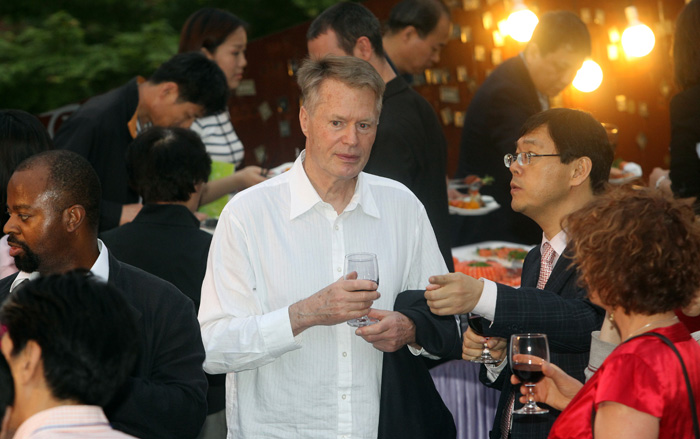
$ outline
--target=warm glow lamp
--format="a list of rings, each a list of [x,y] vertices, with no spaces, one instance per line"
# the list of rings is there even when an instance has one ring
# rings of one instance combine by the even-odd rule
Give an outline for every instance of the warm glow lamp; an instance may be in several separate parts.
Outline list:
[[[603,78],[603,72],[600,66],[594,60],[586,59],[582,66],[578,71],[576,76],[573,82],[573,86],[579,91],[587,93],[594,91],[601,85]]]
[[[528,42],[539,20],[536,15],[525,6],[521,0],[514,0],[513,11],[508,18],[506,28],[510,36],[518,42]]]
[[[655,44],[655,37],[653,32],[650,28],[639,21],[637,9],[633,6],[625,7],[625,14],[628,20],[629,26],[623,33],[621,39],[623,49],[626,55],[630,57],[642,57],[651,52]]]

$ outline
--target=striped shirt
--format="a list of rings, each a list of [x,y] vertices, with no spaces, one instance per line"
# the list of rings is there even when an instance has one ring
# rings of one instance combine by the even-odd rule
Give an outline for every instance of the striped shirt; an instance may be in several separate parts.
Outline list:
[[[80,439],[84,438],[99,439],[134,439],[134,437],[113,429],[109,423],[101,407],[86,405],[64,405],[38,412],[23,422],[14,436],[15,439]]]
[[[219,114],[196,119],[189,128],[199,134],[212,160],[222,162],[233,163],[239,168],[244,158],[244,148],[233,127],[230,117],[230,113],[227,110]]]

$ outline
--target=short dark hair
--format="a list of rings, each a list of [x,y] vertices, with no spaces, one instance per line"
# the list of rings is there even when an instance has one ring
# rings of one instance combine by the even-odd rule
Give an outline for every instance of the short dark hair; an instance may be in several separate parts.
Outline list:
[[[99,211],[101,195],[101,187],[98,175],[88,161],[79,154],[66,150],[51,150],[31,156],[18,165],[16,172],[29,170],[39,166],[44,166],[48,168],[47,190],[56,193],[56,199],[52,202],[52,206],[56,211],[60,211],[72,205],[81,205],[85,209],[87,225],[96,233],[99,225]]]
[[[700,0],[692,0],[684,6],[676,21],[676,27],[673,46],[674,73],[676,82],[681,89],[685,90],[694,86],[700,83]]]
[[[597,197],[586,206],[569,216],[565,223],[574,262],[581,274],[581,280],[590,293],[596,292],[601,302],[608,307],[622,307],[626,313],[632,312],[644,315],[650,315],[671,311],[688,305],[697,293],[700,282],[700,265],[697,260],[700,250],[700,222],[694,213],[689,200],[676,200],[660,191],[647,188],[621,187]]]
[[[424,38],[434,30],[442,16],[450,17],[450,12],[446,5],[438,0],[403,0],[391,9],[390,16],[385,25],[387,34],[394,34],[409,26],[413,26],[416,30],[420,38]]]
[[[189,102],[203,107],[206,115],[222,113],[226,108],[229,91],[226,79],[224,74],[215,62],[210,60],[203,54],[199,52],[188,52],[175,55],[159,67],[148,80],[156,85],[164,82],[175,82],[178,86],[179,100],[183,102]]]
[[[14,399],[14,384],[12,374],[6,359],[5,359],[4,355],[0,355],[0,420],[4,417],[7,407],[12,406]]]
[[[130,185],[143,199],[145,203],[187,201],[195,190],[195,185],[201,182],[207,182],[211,169],[211,160],[198,134],[188,129],[169,127],[152,127],[141,134],[129,145],[126,155],[127,168]]]
[[[213,54],[220,45],[234,32],[243,27],[247,32],[250,25],[235,15],[225,10],[214,8],[202,8],[190,15],[183,26],[181,31],[178,52],[183,53],[193,51],[198,51],[203,48]]]
[[[24,283],[11,294],[0,310],[0,320],[6,326],[13,345],[12,356],[19,355],[31,339],[41,347],[44,376],[53,396],[60,400],[74,400],[82,404],[105,406],[132,371],[138,354],[137,332],[134,314],[121,292],[113,286],[94,277],[84,270],[76,270],[65,274],[48,276]]]
[[[7,203],[7,187],[10,179],[17,165],[31,155],[54,148],[53,143],[46,129],[36,117],[22,110],[10,109],[2,109],[0,113],[0,204],[2,208],[0,212],[0,227],[9,219],[5,207]]]
[[[368,38],[374,51],[377,56],[383,57],[384,53],[380,23],[376,17],[371,11],[361,4],[348,2],[340,2],[326,9],[312,22],[307,32],[307,41],[310,41],[331,30],[336,34],[340,48],[348,55],[352,55],[356,43],[359,38],[364,36]]]
[[[555,51],[564,46],[568,46],[575,52],[590,56],[591,52],[591,40],[590,35],[585,23],[574,12],[563,11],[551,11],[544,14],[540,17],[539,22],[533,32],[530,43],[535,43],[540,50],[542,56]]]
[[[589,177],[593,193],[601,193],[606,187],[614,155],[605,130],[601,124],[589,113],[578,110],[563,108],[554,108],[536,114],[527,119],[521,130],[520,137],[533,131],[542,126],[546,126],[557,150],[561,155],[560,159],[562,163],[569,163],[581,157],[587,157],[591,159],[592,167]]]

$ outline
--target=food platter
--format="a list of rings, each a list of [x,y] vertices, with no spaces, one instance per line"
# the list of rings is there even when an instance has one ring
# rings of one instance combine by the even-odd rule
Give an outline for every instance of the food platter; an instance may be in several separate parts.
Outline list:
[[[449,205],[449,213],[452,214],[466,216],[475,216],[484,215],[499,208],[500,206],[494,199],[493,197],[484,194],[481,198],[484,204],[484,207],[473,209],[467,209]],[[457,200],[468,201],[469,197],[465,197]]]
[[[476,277],[483,277],[490,280],[515,287],[519,287],[524,257],[533,246],[501,241],[488,241],[480,243],[454,248],[452,252],[455,264],[455,270]]]

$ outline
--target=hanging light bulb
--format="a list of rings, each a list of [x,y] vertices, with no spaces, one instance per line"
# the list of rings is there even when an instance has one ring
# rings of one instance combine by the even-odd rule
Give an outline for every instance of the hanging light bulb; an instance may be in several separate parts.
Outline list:
[[[528,42],[530,39],[535,28],[539,21],[536,15],[525,6],[521,0],[514,0],[513,11],[508,18],[506,26],[508,33],[512,38],[519,42]]]
[[[621,41],[623,49],[627,56],[632,57],[642,57],[651,52],[655,44],[655,37],[653,32],[650,28],[639,21],[637,9],[633,6],[625,7],[625,14],[628,20],[629,26],[622,34]]]
[[[603,72],[600,66],[595,61],[588,59],[584,61],[582,66],[578,71],[576,76],[573,82],[573,86],[578,90],[587,93],[594,91],[601,85],[603,78]]]

